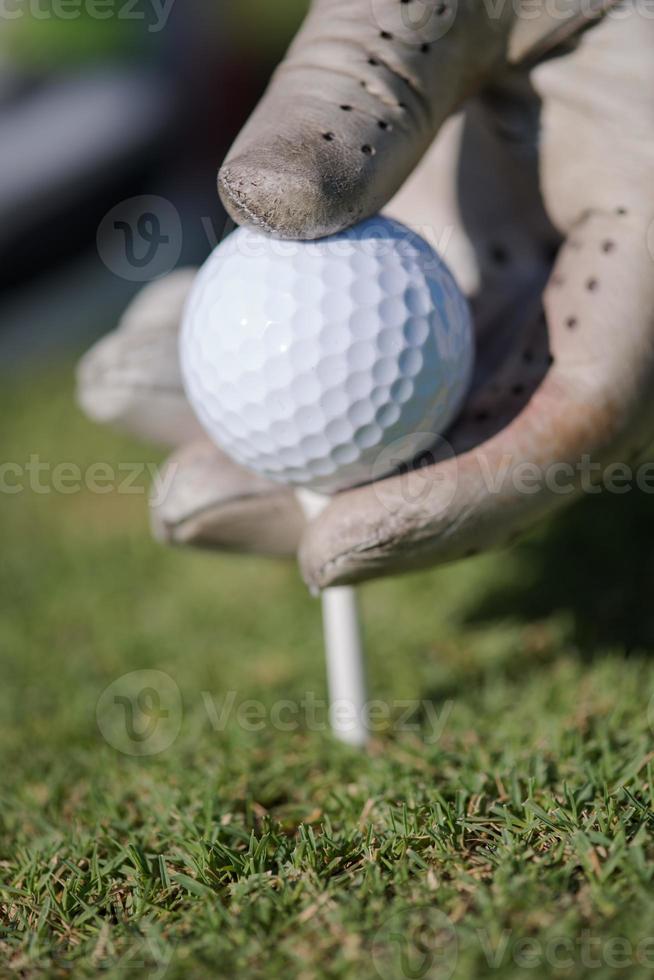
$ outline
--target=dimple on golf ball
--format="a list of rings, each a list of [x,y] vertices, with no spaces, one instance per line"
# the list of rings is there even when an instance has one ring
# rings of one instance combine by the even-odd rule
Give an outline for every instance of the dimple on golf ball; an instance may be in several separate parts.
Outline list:
[[[187,302],[180,342],[182,372],[188,399],[210,438],[237,462],[274,480],[327,494],[370,481],[381,451],[396,442],[401,446],[399,459],[392,453],[392,466],[408,463],[430,448],[455,417],[469,385],[473,359],[473,334],[468,306],[445,264],[423,239],[398,222],[378,216],[335,236],[315,241],[280,241],[241,227],[217,247],[199,273]]]

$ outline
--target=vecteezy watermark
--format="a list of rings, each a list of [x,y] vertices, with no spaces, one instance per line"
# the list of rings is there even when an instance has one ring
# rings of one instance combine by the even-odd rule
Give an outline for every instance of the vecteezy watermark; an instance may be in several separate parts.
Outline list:
[[[36,21],[51,20],[73,21],[83,17],[88,19],[101,21],[114,19],[122,21],[139,22],[145,25],[149,33],[161,32],[166,26],[175,0],[115,0],[0,0],[0,21],[13,21],[26,17]]]
[[[647,247],[653,261],[654,259],[654,220],[649,222],[646,235]]]
[[[351,259],[355,272],[363,274],[376,268],[369,263],[371,259],[378,259],[391,254],[410,257],[420,254],[421,266],[425,269],[439,269],[454,233],[454,225],[447,224],[438,228],[433,225],[401,225],[397,222],[390,224],[388,218],[370,218],[364,223],[345,230],[339,234],[320,239],[299,242],[294,240],[265,238],[256,230],[245,227],[240,228],[238,236],[231,239],[232,246],[238,254],[248,258],[257,258],[272,255],[276,257],[291,259],[301,253],[303,259]],[[209,242],[214,247],[229,234],[234,226],[227,224],[220,240],[212,223],[206,218],[201,221]],[[429,253],[425,247],[425,241],[433,247]]]
[[[415,225],[408,227],[396,224],[393,234],[389,233],[388,219],[369,219],[364,225],[348,229],[340,235],[304,242],[263,237],[254,229],[241,227],[237,236],[231,238],[230,245],[239,255],[254,259],[272,255],[276,257],[291,260],[301,252],[305,262],[313,259],[352,259],[358,272],[365,273],[370,267],[370,262],[391,253],[420,255],[424,269],[440,268],[454,233],[454,225]],[[102,219],[97,234],[97,245],[99,256],[110,271],[121,278],[137,282],[145,282],[164,276],[174,268],[181,254],[183,231],[181,218],[173,203],[163,197],[148,195],[131,198],[118,203]],[[237,227],[228,216],[219,224],[206,215],[199,219],[209,249],[213,249],[226,240]],[[425,248],[425,241],[433,247],[429,253]]]
[[[544,18],[547,23],[563,23],[574,18],[580,30],[585,20],[588,25],[602,17],[621,21],[633,16],[654,20],[654,0],[625,0],[615,3],[605,3],[598,0],[483,0],[480,5],[462,5],[460,12],[457,0],[370,0],[373,20],[380,29],[378,46],[379,62],[374,56],[371,61],[372,68],[383,63],[383,45],[398,39],[404,44],[422,45],[427,54],[430,43],[445,37],[458,18],[473,17],[478,21],[484,15],[489,23],[512,20],[532,22]]]
[[[309,732],[327,734],[331,731],[335,711],[338,716],[339,729],[345,732],[363,725],[370,735],[413,734],[427,744],[435,744],[441,739],[454,707],[452,699],[437,705],[432,701],[415,699],[369,700],[360,709],[344,699],[331,703],[310,691],[297,698],[280,698],[268,703],[254,698],[239,698],[239,692],[231,688],[220,699],[207,690],[201,692],[202,708],[212,733],[221,733],[235,728],[248,733],[274,732],[285,733]],[[178,686],[168,674],[157,670],[137,670],[122,675],[106,687],[98,699],[96,713],[99,730],[107,742],[118,751],[131,756],[157,755],[170,747],[179,735],[182,723],[182,703]]]
[[[532,496],[543,492],[556,496],[570,496],[574,494],[597,495],[603,493],[623,495],[635,489],[647,494],[654,494],[654,460],[645,460],[635,466],[622,461],[594,461],[590,454],[582,454],[577,461],[555,461],[542,465],[507,452],[499,456],[477,451],[466,454],[466,479],[474,483],[475,489],[489,495]],[[455,498],[459,482],[459,462],[451,446],[441,437],[432,437],[432,448],[421,448],[410,465],[401,461],[411,457],[402,438],[381,451],[371,468],[372,490],[383,507],[393,514],[404,506],[421,506],[435,516],[444,511]],[[418,433],[408,438],[409,442],[419,436],[424,442],[428,433]]]
[[[647,712],[647,719],[650,730],[654,733],[654,695],[653,693],[648,703]]]
[[[427,432],[416,432],[400,438],[383,448],[376,458],[370,471],[375,495],[384,508],[393,514],[403,506],[413,504],[425,507],[435,517],[453,502],[458,487],[458,469],[451,445],[444,439]],[[383,479],[390,473],[394,475],[395,479]],[[410,466],[405,460],[413,460]]]
[[[386,0],[371,0],[373,20],[380,29],[380,47],[383,52],[383,43],[398,39],[403,43],[421,45],[429,44],[445,36],[453,25],[457,14],[458,0],[401,0],[391,3]]]
[[[651,970],[654,965],[654,936],[644,936],[636,940],[619,935],[595,934],[587,928],[576,934],[550,934],[544,937],[526,936],[507,928],[498,934],[479,927],[467,940],[468,949],[475,951],[490,971],[535,970],[534,976],[560,971],[617,970],[639,967]],[[383,922],[374,939],[372,949],[373,964],[382,980],[414,980],[450,980],[456,973],[459,956],[459,943],[456,927],[443,912],[432,906],[417,906],[396,912]]]
[[[162,468],[152,462],[125,462],[113,464],[103,461],[95,461],[83,467],[71,461],[52,462],[41,458],[39,454],[31,454],[26,461],[4,461],[0,463],[0,495],[12,496],[26,492],[42,495],[73,495],[83,492],[99,495],[115,493],[121,495],[148,495],[153,505],[157,506],[165,500],[176,474],[176,467],[174,463]]]
[[[546,938],[516,936],[511,929],[506,929],[498,936],[491,937],[484,929],[478,929],[476,933],[478,944],[489,969],[498,970],[510,965],[522,970],[535,970],[547,968],[547,976],[551,975],[551,971],[588,970],[609,968],[622,970],[629,967],[642,966],[651,969],[654,965],[654,937],[646,936],[635,942],[624,936],[596,935],[586,928],[576,935],[551,935]]]
[[[272,703],[250,698],[238,701],[238,691],[230,690],[220,700],[216,700],[209,691],[202,691],[203,706],[213,732],[222,732],[232,725],[249,732],[272,730],[287,733],[303,731],[327,733],[330,729],[330,720],[337,712],[339,729],[345,732],[359,728],[359,721],[371,735],[386,733],[413,733],[420,736],[425,743],[434,744],[441,739],[455,703],[449,699],[437,707],[433,701],[412,699],[370,700],[359,709],[345,699],[330,703],[308,691],[299,699],[278,699]]]
[[[406,908],[395,913],[386,919],[376,934],[372,947],[373,964],[382,980],[450,980],[454,975],[458,960],[458,938],[455,928],[447,916],[434,906],[425,905]]]
[[[654,0],[620,0],[620,2],[603,2],[603,0],[483,0],[488,18],[497,20],[505,16],[506,9],[511,8],[516,20],[533,21],[546,16],[549,21],[562,22],[573,18],[591,23],[601,17],[617,20],[624,20],[634,16],[650,19],[654,19]]]
[[[146,980],[164,980],[175,957],[175,947],[169,936],[162,937],[153,925],[144,925],[139,931],[139,935],[131,934],[128,943],[120,953],[113,944],[110,930],[107,923],[99,932],[91,957],[91,964],[95,975],[100,976],[109,971],[115,976],[138,976]],[[71,957],[59,947],[52,953],[52,964],[62,976],[69,975],[71,971]]]
[[[178,736],[181,729],[183,713],[180,691],[174,680],[165,672],[157,670],[136,670],[121,676],[104,689],[98,700],[96,708],[96,717],[99,730],[106,741],[118,751],[130,756],[149,756],[161,753],[171,746]]]
[[[105,216],[99,226],[96,241],[99,256],[110,271],[121,278],[133,282],[147,282],[161,277],[172,271],[180,258],[182,247],[182,224],[178,211],[168,199],[154,195],[132,197],[115,205]]]

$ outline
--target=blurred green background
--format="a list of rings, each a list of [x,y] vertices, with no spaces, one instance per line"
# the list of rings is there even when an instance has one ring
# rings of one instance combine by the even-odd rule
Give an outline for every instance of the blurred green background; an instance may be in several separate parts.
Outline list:
[[[103,58],[125,58],[157,46],[156,32],[147,29],[159,20],[158,12],[164,4],[154,7],[142,1],[135,3],[118,0],[112,5],[98,3],[97,10],[92,0],[69,4],[69,19],[48,16],[48,3],[13,4],[8,0],[7,9],[21,9],[23,15],[14,19],[5,17],[0,38],[0,56],[5,64],[17,65],[24,69],[58,69],[64,64],[83,63]],[[273,5],[262,0],[242,0],[237,4],[219,4],[188,0],[186,17],[197,19],[203,30],[219,33],[240,50],[243,58],[275,58],[287,43],[308,6],[308,0],[281,0]],[[108,10],[115,10],[119,16],[107,16]]]

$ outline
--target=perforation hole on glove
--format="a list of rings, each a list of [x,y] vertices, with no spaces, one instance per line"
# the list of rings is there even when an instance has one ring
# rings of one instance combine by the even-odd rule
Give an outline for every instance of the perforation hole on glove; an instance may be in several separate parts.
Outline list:
[[[489,250],[490,257],[493,262],[498,265],[507,265],[511,260],[511,256],[509,250],[503,245],[499,243],[491,243]]]

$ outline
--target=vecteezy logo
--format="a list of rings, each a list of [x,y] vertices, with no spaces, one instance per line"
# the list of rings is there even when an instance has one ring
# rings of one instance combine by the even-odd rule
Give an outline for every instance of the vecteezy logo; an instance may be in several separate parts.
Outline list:
[[[182,704],[179,688],[171,677],[162,671],[150,670],[138,670],[123,675],[112,683],[102,693],[96,706],[96,716],[99,729],[106,741],[117,750],[131,756],[146,756],[158,754],[168,748],[178,736],[182,720]]]
[[[152,263],[160,246],[170,244],[170,236],[163,233],[161,229],[161,223],[158,215],[152,212],[146,212],[138,217],[136,224],[139,237],[146,244],[146,250],[142,256],[138,255],[135,246],[135,236],[133,227],[125,220],[114,220],[113,225],[115,230],[123,232],[125,236],[125,253],[130,266],[141,270]]]
[[[371,0],[373,17],[374,21],[381,30],[382,39],[390,42],[397,39],[406,44],[424,45],[436,41],[446,35],[452,26],[457,12],[458,0],[415,0],[411,3],[385,0]]]
[[[458,958],[458,938],[453,925],[445,914],[431,906],[415,906],[395,913],[385,921],[375,936],[372,952],[374,966],[382,980],[450,980],[454,973]]]
[[[647,719],[650,730],[654,733],[654,693],[650,698],[648,703],[647,712]]]
[[[458,469],[453,449],[445,439],[432,433],[416,432],[395,440],[380,451],[371,468],[372,489],[382,506],[391,513],[396,513],[412,505],[424,507],[434,516],[442,514],[451,503],[456,493],[458,481]]]
[[[159,196],[148,195],[131,198],[118,204],[107,213],[100,224],[97,235],[97,250],[105,265],[117,276],[133,282],[146,282],[160,277],[173,270],[180,257],[182,245],[182,229],[180,216],[171,202]]]

